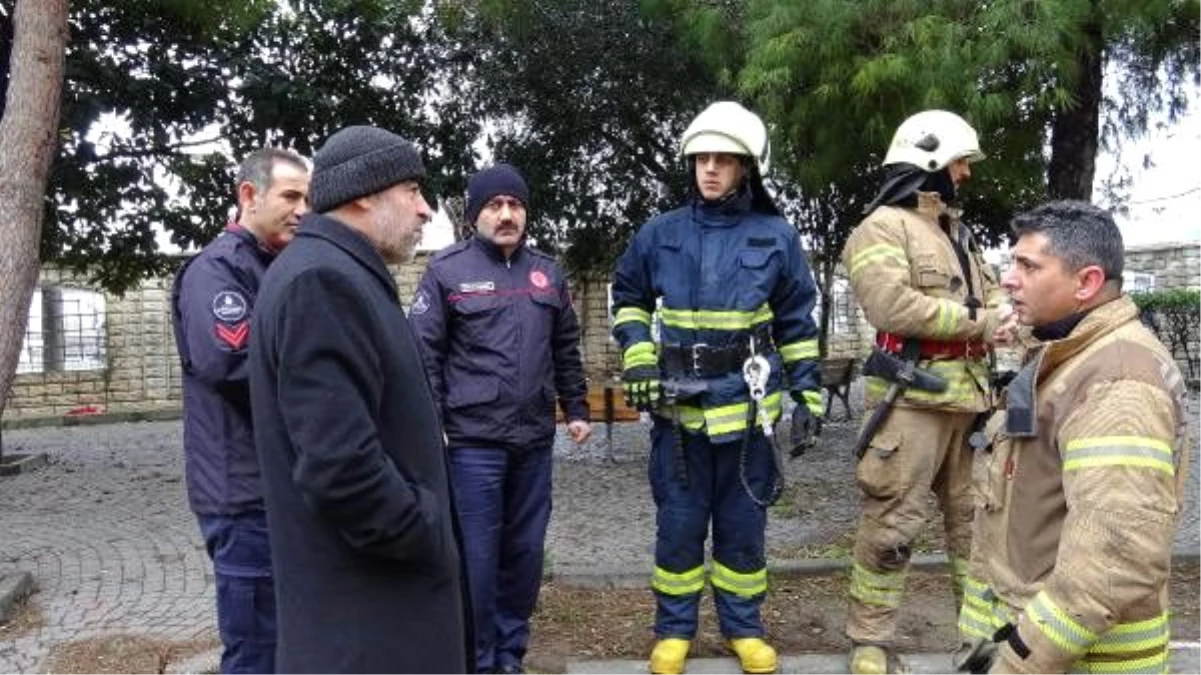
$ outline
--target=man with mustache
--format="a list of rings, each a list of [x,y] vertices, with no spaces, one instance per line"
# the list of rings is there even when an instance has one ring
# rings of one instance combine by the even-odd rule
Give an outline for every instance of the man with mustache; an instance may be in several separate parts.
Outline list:
[[[387,265],[409,262],[431,211],[421,191],[426,169],[414,144],[378,127],[350,126],[332,135],[315,153],[311,189],[312,212],[303,219],[295,240],[265,275],[252,330],[250,371],[255,437],[262,468],[279,607],[278,673],[459,673],[469,671],[470,616],[443,436],[414,335],[400,305],[397,287]]]
[[[579,326],[565,275],[552,258],[525,243],[529,195],[525,179],[511,165],[499,163],[470,177],[465,215],[476,234],[434,255],[418,287],[410,311],[448,440],[456,504],[461,520],[475,622],[477,672],[521,673],[529,636],[529,621],[539,594],[544,558],[544,542],[551,512],[552,462],[556,399],[562,409],[571,441],[581,445],[591,434],[584,373],[579,350]]]
[[[272,568],[258,464],[252,437],[247,359],[250,322],[262,277],[278,252],[292,240],[300,218],[308,211],[309,170],[305,160],[291,151],[269,148],[253,152],[242,161],[236,177],[237,216],[216,239],[186,263],[176,276],[172,294],[174,334],[183,370],[185,475],[190,508],[196,514],[214,570],[219,634],[223,644],[222,673],[274,673],[276,626]]]
[[[994,274],[954,206],[960,187],[971,178],[971,163],[983,159],[976,131],[956,113],[930,109],[907,118],[897,129],[883,162],[887,174],[880,191],[849,238],[841,257],[856,298],[877,333],[877,353],[865,366],[865,396],[868,413],[861,435],[856,473],[862,496],[862,514],[854,546],[846,632],[853,644],[849,657],[850,673],[905,673],[907,666],[894,650],[894,640],[913,543],[927,522],[927,499],[933,491],[943,512],[947,547],[959,602],[970,556],[972,512],[970,438],[992,403],[988,356],[994,342],[1006,340],[1015,327]],[[906,363],[891,372],[869,372],[871,363]],[[907,387],[902,374],[907,370],[917,378]],[[945,385],[940,389],[926,382],[937,379]]]
[[[1054,201],[1014,217],[1013,265],[1002,279],[1019,319],[1040,343],[1030,350],[985,431],[986,449],[980,454],[971,570],[958,624],[965,643],[955,665],[962,671],[1004,673],[1112,673],[1167,672],[1169,652],[1168,582],[1176,521],[1184,503],[1188,453],[1186,387],[1173,356],[1139,318],[1139,309],[1121,290],[1124,252],[1121,234],[1109,213],[1083,201]]]

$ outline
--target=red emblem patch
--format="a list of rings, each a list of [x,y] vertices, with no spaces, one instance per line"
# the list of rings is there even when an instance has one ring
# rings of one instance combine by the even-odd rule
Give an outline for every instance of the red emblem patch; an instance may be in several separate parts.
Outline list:
[[[530,282],[536,287],[540,289],[546,288],[549,284],[549,280],[545,273],[538,270],[530,271],[529,278]]]
[[[241,349],[246,343],[249,335],[249,321],[243,321],[231,326],[220,323],[215,323],[216,334],[218,338],[235,350]]]

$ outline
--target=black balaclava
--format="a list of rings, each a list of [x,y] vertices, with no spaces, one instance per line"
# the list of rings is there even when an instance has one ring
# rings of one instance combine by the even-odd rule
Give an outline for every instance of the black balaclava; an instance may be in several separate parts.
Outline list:
[[[914,208],[917,204],[916,192],[937,192],[945,204],[952,204],[956,196],[956,191],[947,166],[937,172],[927,172],[915,165],[904,163],[899,163],[888,166],[884,183],[874,199],[864,210],[864,214],[868,214],[877,207],[883,205],[895,205]]]

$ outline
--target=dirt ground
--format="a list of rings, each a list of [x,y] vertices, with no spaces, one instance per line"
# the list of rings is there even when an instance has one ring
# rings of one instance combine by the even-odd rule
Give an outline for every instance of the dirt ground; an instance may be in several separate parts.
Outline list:
[[[525,663],[533,672],[563,672],[568,661],[614,659],[646,659],[653,642],[652,627],[655,603],[649,590],[590,590],[566,587],[552,583],[543,587],[538,610],[533,620],[531,646]],[[850,646],[842,631],[846,613],[846,576],[776,576],[769,580],[769,596],[762,609],[770,640],[781,654],[845,652]],[[910,575],[900,621],[898,645],[903,652],[950,652],[957,643],[955,608],[948,574],[915,572]],[[1172,609],[1172,639],[1197,640],[1199,632],[1199,566],[1194,562],[1174,568],[1171,587]],[[690,653],[697,658],[728,655],[718,632],[710,596],[702,602],[701,631]]]
[[[552,582],[544,585],[532,627],[532,638],[526,665],[533,672],[549,673],[564,672],[569,661],[612,659],[645,659],[651,647],[654,604],[650,590],[583,589]],[[771,642],[781,654],[844,652],[849,645],[844,633],[846,576],[772,575],[763,612]],[[118,634],[102,638],[67,642],[55,646],[42,669],[46,673],[163,673],[168,665],[217,646],[216,639],[181,642],[162,641],[135,635]],[[903,652],[949,652],[956,644],[955,611],[947,574],[914,571],[910,576],[900,622],[899,647]],[[1201,570],[1195,561],[1174,567],[1171,585],[1173,640],[1195,641],[1199,638]],[[707,596],[702,604],[700,634],[690,653],[696,658],[727,655],[716,626],[711,599]],[[0,625],[0,641],[38,628],[42,620],[34,605],[22,606],[11,623]]]

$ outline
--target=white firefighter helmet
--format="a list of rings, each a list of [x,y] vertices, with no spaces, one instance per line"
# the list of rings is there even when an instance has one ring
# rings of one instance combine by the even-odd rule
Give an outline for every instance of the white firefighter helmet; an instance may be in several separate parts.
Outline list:
[[[680,154],[685,157],[701,153],[726,153],[747,156],[755,160],[758,166],[760,175],[766,175],[769,166],[770,150],[766,127],[759,116],[733,101],[719,101],[712,104],[695,117],[682,136]]]
[[[910,116],[897,128],[884,160],[883,166],[901,163],[913,164],[927,172],[939,171],[958,159],[966,159],[970,162],[984,159],[986,155],[980,150],[977,132],[960,116],[944,110],[928,110]]]

